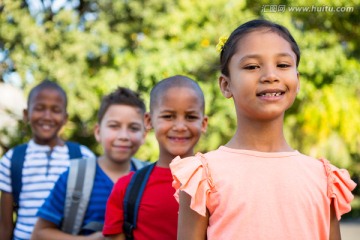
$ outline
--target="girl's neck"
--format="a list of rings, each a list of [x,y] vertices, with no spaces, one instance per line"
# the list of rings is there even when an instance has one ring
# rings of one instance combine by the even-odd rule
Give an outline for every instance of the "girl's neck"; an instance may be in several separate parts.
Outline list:
[[[256,122],[252,121],[251,124],[238,124],[238,129],[233,137],[225,146],[232,148],[241,149],[252,150],[264,152],[275,152],[294,151],[288,144],[285,138],[283,131],[283,126],[282,122],[277,121],[269,122]]]
[[[109,177],[114,183],[121,177],[126,175],[130,172],[131,166],[131,162],[129,161],[122,162],[120,163],[114,162],[108,159],[104,156],[100,156],[98,159],[98,163],[100,167]]]

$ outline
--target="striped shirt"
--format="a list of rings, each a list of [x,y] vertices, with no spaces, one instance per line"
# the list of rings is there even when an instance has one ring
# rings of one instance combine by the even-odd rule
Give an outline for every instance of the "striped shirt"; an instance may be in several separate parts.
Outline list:
[[[38,145],[33,140],[29,141],[26,151],[22,174],[22,187],[19,198],[19,205],[18,216],[14,232],[14,240],[30,239],[33,229],[37,219],[36,215],[38,210],[42,205],[44,201],[48,196],[55,183],[59,177],[69,166],[69,152],[67,146],[56,146],[52,149],[46,145]],[[11,149],[0,159],[0,190],[5,192],[12,193],[10,172],[11,158],[13,153],[13,149]],[[93,153],[86,147],[82,145],[80,147],[81,152],[84,157],[95,157]]]

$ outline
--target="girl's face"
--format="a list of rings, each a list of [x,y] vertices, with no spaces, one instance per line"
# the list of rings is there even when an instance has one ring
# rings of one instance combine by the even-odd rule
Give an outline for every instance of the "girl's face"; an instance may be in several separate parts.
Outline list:
[[[65,101],[64,97],[58,90],[49,88],[44,88],[35,93],[30,99],[28,109],[24,111],[24,120],[29,121],[32,132],[33,138],[36,143],[43,145],[48,145],[52,147],[59,143],[59,139],[58,134],[62,127],[67,121],[67,114],[65,105]]]
[[[123,163],[128,161],[137,151],[144,142],[145,135],[144,118],[143,113],[136,107],[125,105],[111,105],[105,113],[100,124],[95,125],[95,138],[102,146],[106,159],[118,163]]]
[[[172,87],[164,92],[159,98],[152,114],[146,114],[146,124],[149,128],[153,128],[160,148],[160,159],[164,159],[170,161],[177,156],[185,157],[193,155],[194,148],[200,137],[202,132],[206,131],[207,125],[207,117],[203,115],[202,103],[197,94],[194,90],[188,87]]]
[[[233,98],[235,104],[238,117],[242,117],[254,120],[270,120],[279,117],[283,117],[284,112],[293,104],[299,87],[299,74],[296,67],[296,56],[288,42],[276,33],[263,29],[249,33],[239,40],[237,44],[237,52],[234,54],[229,63],[229,77],[221,75],[219,79],[220,87],[224,96],[228,98]]]

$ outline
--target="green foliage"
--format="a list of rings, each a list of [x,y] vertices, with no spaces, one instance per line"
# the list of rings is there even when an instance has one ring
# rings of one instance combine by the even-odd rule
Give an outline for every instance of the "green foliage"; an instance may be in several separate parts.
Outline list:
[[[64,137],[79,141],[89,146],[97,152],[102,152],[93,137],[93,127],[96,121],[96,113],[101,97],[119,85],[126,86],[141,92],[144,99],[148,104],[150,90],[155,83],[166,77],[176,74],[184,74],[196,79],[204,90],[206,99],[206,112],[209,116],[209,129],[196,148],[200,151],[208,151],[216,148],[230,139],[236,129],[235,114],[232,101],[223,98],[218,88],[218,54],[215,49],[219,37],[230,32],[242,22],[258,17],[263,17],[280,23],[289,28],[300,46],[302,54],[300,66],[301,90],[293,107],[288,111],[285,121],[286,136],[294,147],[303,152],[317,157],[324,156],[339,166],[348,168],[354,176],[360,176],[360,51],[359,0],[334,2],[329,0],[315,1],[307,1],[306,5],[301,1],[273,1],[272,6],[285,6],[284,11],[263,11],[270,9],[267,1],[215,0],[210,1],[174,0],[152,0],[110,1],[81,0],[79,5],[71,9],[62,7],[57,13],[48,8],[32,15],[21,0],[3,0],[0,9],[0,50],[6,52],[13,65],[2,62],[0,69],[2,78],[8,72],[15,71],[20,75],[25,93],[35,84],[46,77],[56,79],[66,90],[69,96],[69,108],[70,120],[63,132]],[[158,149],[153,133],[149,133],[146,143],[137,154],[138,158],[156,160]],[[309,12],[290,10],[297,6],[308,7],[316,6],[353,7],[353,11],[345,12],[315,11]]]

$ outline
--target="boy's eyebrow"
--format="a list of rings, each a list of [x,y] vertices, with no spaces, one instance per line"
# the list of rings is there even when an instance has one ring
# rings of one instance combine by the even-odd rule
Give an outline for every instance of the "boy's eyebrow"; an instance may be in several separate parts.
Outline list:
[[[130,122],[130,125],[142,125],[142,123],[140,122]]]
[[[187,111],[184,112],[188,114],[190,113],[194,114],[201,113],[201,110],[189,110]],[[172,113],[176,112],[176,110],[172,110],[166,109],[168,110],[164,110],[160,111],[160,114],[165,113]]]
[[[201,110],[188,110],[190,111],[186,111],[186,113],[190,113],[195,114],[201,113]]]
[[[107,123],[122,123],[122,122],[115,119],[110,119],[105,122]],[[143,125],[140,123],[142,123],[140,119],[138,122],[132,121],[128,124],[136,124]]]
[[[166,110],[161,110],[160,113],[169,113],[176,112],[174,110],[164,109]]]

